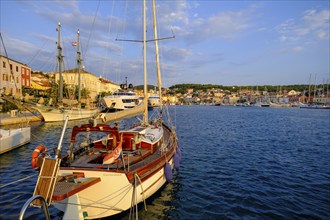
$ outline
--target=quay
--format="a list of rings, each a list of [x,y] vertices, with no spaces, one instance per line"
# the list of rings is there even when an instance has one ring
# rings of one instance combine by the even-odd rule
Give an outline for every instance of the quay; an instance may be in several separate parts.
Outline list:
[[[10,125],[19,124],[27,124],[31,122],[35,122],[42,121],[42,118],[35,115],[28,111],[23,111],[25,112],[18,113],[18,112],[0,113],[0,126]]]

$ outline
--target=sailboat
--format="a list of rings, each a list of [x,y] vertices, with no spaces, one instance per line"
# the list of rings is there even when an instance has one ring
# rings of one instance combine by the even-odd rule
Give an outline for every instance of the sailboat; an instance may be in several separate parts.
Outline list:
[[[170,115],[164,113],[167,109],[161,105],[159,116],[152,121],[148,115],[146,44],[146,0],[144,0],[143,45],[144,87],[144,99],[141,104],[133,108],[122,111],[110,113],[104,113],[99,117],[104,121],[100,123],[95,119],[90,119],[89,123],[73,127],[69,148],[65,149],[66,155],[60,156],[62,149],[62,142],[68,120],[65,121],[60,140],[56,150],[55,158],[45,157],[38,157],[46,152],[46,146],[38,146],[37,150],[32,159],[33,168],[40,169],[39,175],[32,198],[25,204],[24,209],[29,202],[36,206],[54,205],[58,209],[64,212],[63,219],[97,219],[115,215],[128,210],[136,216],[138,204],[144,201],[160,189],[164,184],[172,179],[174,167],[178,169],[181,157],[181,152],[174,126],[165,121]],[[152,4],[153,12],[155,45],[159,93],[161,99],[161,83],[158,50],[155,5],[154,0]],[[117,121],[142,114],[143,117],[138,125],[134,125],[126,129],[119,129]],[[26,211],[22,208],[21,215]]]
[[[59,108],[54,108],[47,106],[37,106],[33,108],[38,111],[42,116],[45,122],[50,122],[65,121],[66,117],[68,117],[68,120],[77,120],[86,118],[90,118],[97,115],[99,111],[98,109],[82,109],[81,106],[81,88],[80,90],[81,85],[80,78],[81,63],[80,38],[80,33],[78,29],[77,53],[78,57],[77,59],[78,71],[78,106],[74,107],[66,108],[62,106],[63,98],[63,80],[62,71],[63,59],[61,41],[60,34],[61,36],[61,25],[62,24],[58,23],[58,29],[57,27],[58,35],[58,41],[57,43],[58,55],[57,57],[59,65]]]

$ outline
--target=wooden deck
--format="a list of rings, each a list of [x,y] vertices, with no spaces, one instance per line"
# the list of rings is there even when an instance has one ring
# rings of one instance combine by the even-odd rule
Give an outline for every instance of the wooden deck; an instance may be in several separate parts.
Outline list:
[[[71,167],[84,168],[98,168],[103,169],[101,168],[114,169],[124,169],[124,168],[134,164],[142,160],[150,154],[150,150],[143,150],[127,151],[123,151],[123,160],[118,160],[118,162],[113,164],[105,165],[101,164],[105,153],[96,149],[94,149],[94,151],[87,154],[81,156],[74,161],[70,166]]]
[[[54,191],[52,198],[53,201],[60,201],[69,197],[93,185],[101,181],[102,180],[98,177],[99,178],[94,177],[88,178],[78,177],[80,178],[73,179],[73,182],[63,181],[56,182],[55,188]]]

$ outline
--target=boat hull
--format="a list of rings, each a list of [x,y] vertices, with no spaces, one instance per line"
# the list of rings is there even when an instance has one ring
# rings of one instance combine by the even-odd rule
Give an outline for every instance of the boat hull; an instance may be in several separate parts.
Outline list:
[[[119,95],[106,96],[101,99],[101,101],[106,109],[109,110],[119,111],[127,109],[136,107],[139,103],[139,97],[134,93],[123,92],[121,93],[117,94]]]
[[[156,97],[158,96],[152,96],[148,98],[148,105],[150,105],[152,107],[160,107],[161,103],[159,97],[160,96]]]
[[[74,172],[83,172],[86,178],[93,177],[97,177],[101,179],[100,182],[58,203],[53,203],[54,207],[64,212],[65,214],[63,219],[78,218],[77,213],[77,205],[72,203],[72,201],[79,201],[80,206],[79,211],[80,216],[84,216],[85,219],[94,219],[106,217],[118,214],[122,212],[130,209],[132,205],[138,204],[151,196],[161,188],[166,182],[164,170],[164,166],[161,166],[146,178],[135,177],[136,182],[136,186],[133,179],[131,182],[125,172],[105,171],[98,171],[79,169],[60,169],[59,175],[64,175],[71,174]],[[173,158],[169,162],[173,168]],[[141,179],[142,183],[138,180]],[[134,201],[131,200],[135,197]]]
[[[24,127],[26,128],[21,128],[17,129],[9,130],[0,129],[1,138],[0,139],[0,154],[2,154],[16,148],[24,145],[30,142],[31,135],[31,128],[29,127]]]
[[[77,120],[86,118],[90,118],[96,115],[99,111],[100,110],[95,109],[91,110],[85,109],[68,109],[63,110],[57,109],[38,109],[40,108],[36,109],[39,111],[43,118],[45,122],[56,122],[65,121],[66,117],[68,116],[70,121],[73,120]]]

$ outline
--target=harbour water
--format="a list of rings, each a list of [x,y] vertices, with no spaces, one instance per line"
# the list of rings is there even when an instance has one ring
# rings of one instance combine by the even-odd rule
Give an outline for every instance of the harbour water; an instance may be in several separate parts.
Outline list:
[[[179,171],[175,171],[173,180],[167,184],[155,195],[147,201],[147,212],[140,206],[139,219],[325,219],[330,219],[330,110],[287,108],[232,107],[200,106],[170,106],[173,122],[176,126],[181,149],[183,154]],[[17,219],[21,208],[27,199],[31,197],[37,176],[3,187],[6,184],[38,173],[31,168],[31,155],[35,147],[41,144],[46,144],[48,148],[56,148],[61,131],[62,123],[53,123],[49,124],[37,123],[32,126],[32,140],[30,144],[0,156],[0,219]],[[29,219],[44,219],[40,209],[30,207],[27,213]],[[62,213],[51,207],[51,219],[61,219]],[[70,129],[78,122],[70,122],[63,145],[67,146],[70,134]],[[125,213],[119,217],[125,219],[129,219],[129,213]]]

